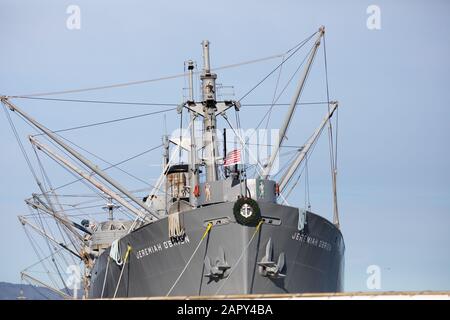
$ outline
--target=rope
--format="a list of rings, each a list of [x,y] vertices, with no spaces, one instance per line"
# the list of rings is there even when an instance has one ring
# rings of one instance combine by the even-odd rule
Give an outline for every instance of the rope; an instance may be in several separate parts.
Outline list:
[[[105,286],[106,284],[107,275],[109,267],[110,261],[111,259],[109,255],[108,254],[108,259],[106,268],[105,275],[102,287],[101,296],[101,298],[103,298]]]
[[[114,293],[113,298],[117,298],[116,297],[119,287],[126,264],[127,261],[132,248],[129,244],[128,246],[123,262],[124,260],[123,265],[121,271],[116,288]]]
[[[219,288],[215,293],[216,296],[219,292],[224,286],[228,280],[229,279],[239,263],[252,242],[255,236],[258,232],[263,222],[263,220],[260,220],[260,221],[256,227],[254,232],[251,238],[247,244],[244,248],[240,256],[235,264],[231,270],[228,276],[223,282],[221,286]]]
[[[170,294],[178,283],[184,273],[191,262],[196,253],[200,247],[201,244],[210,231],[213,226],[211,222],[207,224],[207,226],[205,231],[197,246],[191,256],[180,274],[170,289],[166,295],[167,296],[171,295]]]
[[[168,232],[169,238],[181,236],[184,232],[184,228],[182,226],[180,222],[180,212],[176,212],[176,213],[169,214],[167,217],[168,221]]]

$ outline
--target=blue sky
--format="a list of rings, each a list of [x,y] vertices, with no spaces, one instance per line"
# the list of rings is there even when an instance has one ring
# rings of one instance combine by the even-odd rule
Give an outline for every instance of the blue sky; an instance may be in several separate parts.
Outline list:
[[[183,72],[183,62],[189,58],[201,62],[201,40],[210,39],[213,66],[220,66],[284,52],[322,26],[326,26],[326,44],[331,98],[340,102],[338,180],[341,223],[346,245],[346,291],[366,291],[367,266],[380,265],[382,290],[450,290],[450,175],[448,167],[450,161],[448,124],[450,113],[447,103],[450,45],[450,3],[446,1],[217,1],[22,1],[0,0],[0,35],[2,42],[0,65],[0,94],[10,95],[63,90],[154,78]],[[0,119],[1,178],[0,183],[0,210],[1,214],[0,251],[3,257],[0,281],[19,282],[19,272],[36,260],[16,216],[27,212],[23,199],[37,190],[3,113]],[[66,137],[114,162],[159,144],[165,118],[158,116],[104,127],[67,133]],[[50,128],[56,129],[146,112],[151,108],[16,100],[17,104]],[[182,99],[183,79],[110,90],[97,91],[60,96],[72,98],[179,103]],[[330,183],[327,164],[326,139],[321,139],[311,161],[311,199],[313,210],[331,219]],[[234,86],[237,97],[241,96],[280,61],[272,61],[219,72],[219,82]],[[302,144],[318,124],[325,111],[322,107],[301,107],[288,134],[290,143]],[[324,101],[325,97],[323,74],[323,56],[318,54],[302,101]],[[160,163],[160,150],[128,165],[127,169],[144,179],[156,176],[157,168],[149,166]],[[271,102],[275,79],[270,79],[246,99],[248,103]],[[74,4],[81,8],[81,30],[66,29],[67,7]],[[381,30],[369,30],[366,25],[368,5],[377,4],[381,10]],[[255,126],[263,112],[253,107],[241,112],[242,121],[248,127]],[[301,186],[290,201],[294,204],[304,205]],[[32,131],[16,119],[16,124],[23,139]],[[281,109],[273,115],[273,128],[281,124],[283,113]],[[180,121],[172,116],[167,118],[168,130],[175,129]],[[70,180],[69,176],[55,172],[56,183]],[[295,60],[286,70],[285,78],[295,69]],[[143,186],[124,180],[129,189]],[[288,93],[281,100],[287,102],[291,99]]]

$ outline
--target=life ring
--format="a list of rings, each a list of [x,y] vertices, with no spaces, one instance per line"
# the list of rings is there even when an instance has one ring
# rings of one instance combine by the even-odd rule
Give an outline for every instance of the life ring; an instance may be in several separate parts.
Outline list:
[[[243,225],[250,226],[256,226],[261,219],[261,212],[258,204],[255,200],[246,197],[242,197],[237,200],[234,205],[233,210],[234,216],[237,222]]]

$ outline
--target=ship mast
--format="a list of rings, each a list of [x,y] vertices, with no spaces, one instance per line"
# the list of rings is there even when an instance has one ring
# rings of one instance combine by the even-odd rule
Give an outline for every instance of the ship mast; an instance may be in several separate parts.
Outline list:
[[[203,71],[200,77],[202,84],[202,95],[203,99],[202,103],[204,107],[203,132],[203,139],[205,159],[204,157],[206,172],[206,181],[217,181],[217,168],[216,159],[218,155],[216,131],[216,85],[215,81],[218,76],[210,71],[209,41],[205,39],[202,43],[203,51]]]
[[[211,72],[210,57],[209,49],[210,45],[208,40],[202,41],[203,55],[203,69],[200,77],[202,85],[202,102],[194,102],[193,85],[193,63],[188,61],[190,96],[189,100],[184,103],[184,107],[190,111],[191,117],[191,144],[190,148],[191,154],[190,160],[191,184],[191,191],[198,183],[198,176],[199,174],[198,165],[205,165],[205,181],[214,181],[218,180],[218,164],[219,155],[216,132],[217,126],[217,115],[225,116],[225,112],[232,107],[239,111],[240,107],[240,102],[232,100],[216,101],[216,83],[217,75]],[[202,161],[197,160],[197,147],[195,141],[195,130],[194,121],[197,116],[203,117],[203,130],[202,139],[203,157]],[[195,200],[191,197],[191,205],[194,205]]]

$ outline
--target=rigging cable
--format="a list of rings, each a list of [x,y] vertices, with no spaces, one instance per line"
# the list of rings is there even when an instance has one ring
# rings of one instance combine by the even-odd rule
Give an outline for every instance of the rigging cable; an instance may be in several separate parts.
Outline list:
[[[50,131],[53,133],[58,133],[63,132],[80,129],[91,127],[108,124],[122,121],[134,119],[148,116],[163,113],[170,112],[174,110],[176,110],[176,108],[172,108],[165,110],[161,110],[153,112],[141,114],[109,120],[98,122],[82,125],[63,129],[59,129],[54,131]],[[40,133],[35,135],[33,136],[40,136],[45,135],[44,133]]]
[[[33,167],[26,151],[19,136],[16,128],[13,122],[7,109],[5,104],[3,104],[4,110],[9,123],[19,146],[28,166],[37,184],[40,185],[40,182],[35,171]],[[46,241],[50,252],[53,252],[50,247],[49,241],[46,237]],[[55,259],[54,261],[54,257],[52,260],[55,264],[56,269],[57,269]],[[40,219],[41,227],[44,229],[42,222]]]
[[[55,300],[46,295],[42,292],[41,291],[43,290],[39,290],[35,284],[33,284],[30,280],[26,278],[24,279],[22,278],[21,280],[23,284],[23,280],[24,282],[25,280],[32,289],[46,300]]]
[[[274,91],[273,95],[270,109],[266,124],[265,129],[268,127],[272,110],[273,109],[273,105],[276,101],[277,91],[278,93],[278,88],[282,72],[283,66],[281,66],[279,70],[278,76],[276,82]],[[285,56],[282,57],[282,62],[284,62]]]
[[[174,107],[176,107],[180,104],[174,103],[161,103],[145,102],[123,101],[99,100],[72,99],[52,98],[36,97],[20,96],[11,96],[8,98],[21,99],[26,99],[46,101],[57,102],[63,102],[86,103],[100,104],[121,105],[149,106]],[[289,106],[289,103],[248,103],[240,105],[248,107],[259,106],[272,106],[270,105],[279,106]],[[326,104],[327,102],[326,101],[322,102],[298,103],[299,105],[318,104]]]
[[[32,174],[36,182],[39,186],[40,183],[36,173],[30,161],[27,153],[22,143],[18,134],[15,126],[12,120],[5,104],[2,103],[4,108],[5,113],[12,130],[20,149],[25,159],[30,171]]]
[[[40,264],[44,261],[50,258],[51,256],[51,254],[39,259],[41,260],[39,260],[22,270],[22,272],[28,272],[28,270]],[[57,251],[61,251],[65,248],[60,247],[58,248],[56,248],[55,254],[56,252]],[[38,273],[38,271],[34,271],[30,270],[30,272],[37,273]],[[34,247],[34,245],[32,242],[32,247]],[[31,242],[31,240],[29,237],[29,241]],[[40,271],[41,273],[43,272],[41,271]],[[44,273],[46,273],[45,271]]]
[[[67,288],[66,284],[59,270],[58,263],[55,258],[55,256],[53,250],[57,251],[54,245],[50,244],[50,241],[47,236],[47,232],[52,238],[55,238],[50,229],[50,227],[47,220],[45,218],[43,221],[42,216],[40,210],[36,209],[37,214],[37,218],[35,215],[35,220],[41,226],[43,234],[44,233],[45,234],[43,238],[44,238],[47,245],[48,249],[52,254],[51,262],[52,261],[53,262],[56,272],[56,273],[64,286],[64,288]],[[61,246],[65,247],[65,249],[69,250],[67,244],[62,244],[60,241],[58,244]],[[67,265],[67,262],[63,256],[61,256],[61,257]],[[44,220],[47,227],[46,231],[44,224]],[[61,252],[58,253],[61,255]]]
[[[44,252],[37,242],[28,231],[25,225],[23,223],[22,225],[25,233],[28,239],[31,244],[33,249],[39,260],[42,260],[41,256],[45,256]],[[50,281],[52,282],[55,287],[58,287],[57,284],[54,279],[50,274],[49,268],[43,263],[44,264],[42,264],[48,276]],[[50,255],[52,258],[53,263],[55,263],[53,258],[54,254],[53,251],[50,251]]]
[[[120,83],[108,85],[67,90],[50,92],[43,92],[39,93],[25,94],[10,96],[8,96],[12,98],[17,97],[34,97],[54,95],[74,93],[84,92],[91,91],[116,88],[129,86],[134,85],[138,85],[146,83],[155,82],[172,79],[181,78],[185,76],[184,72],[183,74],[179,74],[145,80]],[[228,65],[211,69],[211,71],[214,71],[227,69],[260,62],[278,58],[284,54],[277,54],[271,56]],[[200,74],[200,71],[197,71],[196,74]],[[288,52],[292,50],[291,48]]]
[[[28,96],[9,96],[9,98],[20,99],[40,100],[47,101],[67,102],[82,103],[105,104],[122,105],[126,105],[149,106],[159,106],[176,107],[178,104],[164,103],[139,102],[119,101],[96,100],[73,99],[53,98],[48,98]]]
[[[291,104],[287,103],[253,103],[251,104],[243,104],[240,106],[251,107],[262,107],[281,106],[288,106]],[[299,102],[295,105],[317,105],[326,104],[329,102],[323,101],[319,101],[317,102]]]
[[[271,112],[274,106],[274,103],[276,103],[288,87],[300,69],[302,65],[303,65],[307,58],[311,53],[314,48],[315,47],[312,47],[299,65],[286,84],[277,97],[273,102],[269,109],[265,114],[258,124],[256,128],[256,129],[260,129],[259,128],[264,121],[264,119],[268,116],[270,117]],[[251,134],[250,139],[256,131],[256,130]],[[268,118],[266,126],[266,129],[268,124],[269,118]],[[300,103],[295,104],[299,106]],[[320,101],[319,103],[315,103],[317,104],[321,104]],[[329,102],[326,103],[329,105]]]
[[[54,131],[55,134],[62,139],[63,139],[82,150],[88,153],[98,159],[106,163],[111,166],[111,169],[113,167],[119,170],[133,178],[149,186],[153,186],[145,181],[133,175],[111,163],[96,155],[91,152],[58,134]],[[112,122],[123,120],[139,117],[144,115],[138,115],[136,116],[129,117],[107,121],[106,122]],[[19,117],[35,130],[36,130],[34,126],[26,119],[19,114]],[[67,153],[58,146],[57,146],[51,141],[47,138],[46,139],[61,151],[67,155]],[[44,134],[40,133],[33,136],[43,135]],[[166,112],[168,111],[166,110],[162,110]],[[100,123],[102,124],[105,123],[105,122]],[[148,114],[143,114],[146,115],[150,115]],[[151,113],[149,114],[153,114],[155,113]],[[156,111],[159,112],[161,111]]]
[[[285,63],[303,47],[310,39],[316,35],[318,31],[316,31],[311,35],[307,38],[299,43],[295,48],[297,48],[295,50],[291,49],[290,51],[293,50],[293,52],[283,61],[279,64],[261,80],[253,87],[248,91],[238,100],[239,102],[243,100],[260,85],[268,78]]]
[[[116,168],[121,171],[147,185],[153,187],[153,185],[148,183],[145,181],[134,176],[122,169],[117,167],[119,165],[136,158],[140,156],[156,149],[162,146],[162,145],[155,147],[140,153],[136,155],[121,161],[115,164],[113,164],[101,158],[63,137],[59,135],[57,135],[61,138],[65,140],[97,158],[109,164],[109,167],[102,170],[107,170],[112,168]],[[61,130],[53,131],[54,133],[64,131],[76,129],[83,127],[91,126],[119,121],[124,120],[132,119],[152,114],[163,112],[167,112],[168,110],[159,111],[145,114],[144,114],[123,118],[106,121],[99,123],[82,126],[66,129]],[[76,180],[70,182],[56,188],[52,190],[54,191],[67,186],[84,179],[76,177]],[[22,117],[20,118],[23,120],[34,129],[34,127],[25,119]],[[63,150],[57,146],[56,147],[67,155],[67,153]],[[92,187],[84,183],[86,185],[92,190],[97,193]],[[43,135],[39,133],[34,136]],[[75,176],[71,171],[67,170],[73,175]],[[50,142],[55,145],[51,140]]]
[[[83,179],[80,181],[88,188],[106,201],[108,201],[108,199],[104,194],[93,187],[89,184]],[[65,154],[65,156],[71,159],[71,156],[64,150],[58,145],[49,139],[48,137],[44,136],[45,139],[60,151]],[[66,167],[58,162],[56,163],[60,166],[70,174],[76,178],[78,178],[75,174],[75,173],[70,170]],[[19,115],[18,115],[21,119],[31,127],[34,131],[38,132],[36,128],[26,119]],[[128,213],[121,209],[119,209],[125,216],[130,217]],[[21,144],[20,138],[19,140],[20,144]],[[59,136],[62,138],[64,137]],[[18,139],[18,134],[17,137]]]
[[[69,143],[83,151],[102,161],[111,166],[114,164],[97,155],[91,152],[75,143],[66,138],[59,136],[61,138],[65,140]],[[114,167],[114,168],[122,172],[140,182],[148,186],[151,186],[151,184],[150,184],[144,180],[124,170],[117,166]]]
[[[287,199],[298,183],[305,168],[304,165],[299,175],[287,193],[285,199]],[[314,151],[320,137],[323,131],[323,127],[319,132],[319,136],[318,137],[310,148],[305,156],[308,158]],[[298,169],[297,170],[298,172]]]
[[[108,166],[101,170],[106,171],[110,169],[118,166],[126,162],[130,161],[143,155],[150,152],[162,147],[162,144],[144,151],[137,154],[128,158]],[[66,187],[81,180],[83,180],[83,178],[77,178],[77,179],[60,186],[57,187],[53,189],[53,191]],[[154,186],[148,183],[147,184],[149,185],[153,187],[155,187]]]
[[[111,165],[113,165],[112,164],[105,160],[99,157],[83,148],[79,146],[67,139],[57,134],[59,138],[60,138],[65,140],[84,151],[105,162]],[[48,137],[44,136],[47,141],[48,141],[59,150],[66,155],[66,157],[72,159],[71,155],[70,155],[58,145],[49,139]],[[89,188],[95,192],[97,192],[103,198],[107,201],[107,197],[103,194],[97,191],[83,179],[82,182],[83,183]],[[24,121],[32,128],[36,131],[38,130],[26,119],[19,114],[18,116]],[[77,177],[74,173],[63,165],[58,162],[57,161],[58,165],[59,165],[74,176]],[[135,179],[140,180],[140,179],[134,176],[122,169],[118,167],[117,168],[117,169],[135,178]],[[145,184],[147,184],[146,181]]]
[[[55,213],[56,213],[56,211],[53,205],[53,204],[48,196],[47,197],[48,192],[51,192],[52,188],[51,182],[45,170],[40,158],[34,145],[32,145],[33,150],[37,160],[40,170],[44,183],[46,184],[47,190],[45,196],[43,193],[43,195],[46,199],[49,205],[51,210]],[[65,233],[75,250],[79,250],[76,246],[73,241],[74,241],[70,234],[68,231],[74,232],[71,230],[67,230],[67,226],[63,226]],[[62,237],[64,243],[66,240],[63,232],[58,221],[55,221],[58,229]],[[60,203],[58,198],[55,193],[55,200],[59,206],[63,214],[64,214],[64,210]],[[72,259],[73,263],[76,263],[72,255]]]
[[[312,47],[304,58],[298,66],[294,73],[292,75],[287,82],[281,91],[271,105],[269,110],[264,116],[259,123],[257,127],[258,129],[262,123],[267,116],[269,115],[270,118],[270,116],[271,112],[276,103],[280,99],[282,95],[288,87],[308,57],[311,53],[314,48]],[[317,102],[317,103],[312,102],[310,103],[296,103],[296,105],[307,104],[322,104],[321,102]],[[268,118],[266,126],[266,128],[268,123],[269,119],[269,118]],[[278,104],[281,105],[285,105],[283,104]],[[287,104],[288,106],[291,104]],[[327,103],[329,102],[324,102]]]

